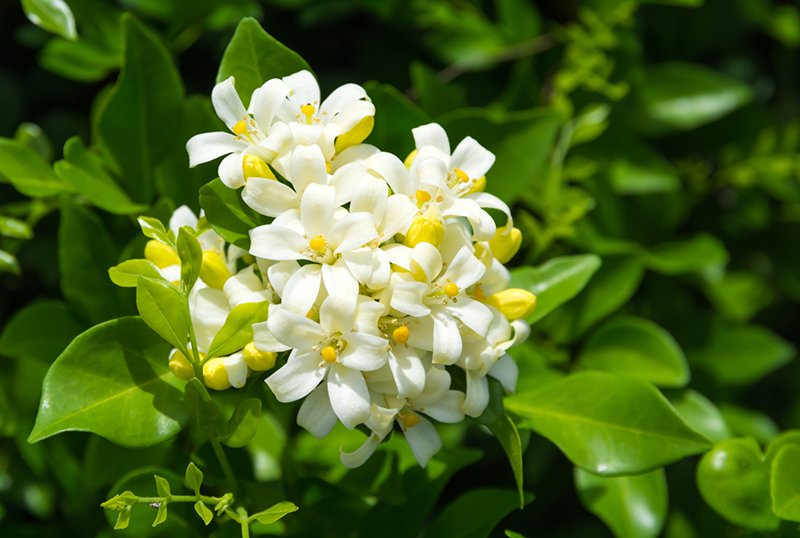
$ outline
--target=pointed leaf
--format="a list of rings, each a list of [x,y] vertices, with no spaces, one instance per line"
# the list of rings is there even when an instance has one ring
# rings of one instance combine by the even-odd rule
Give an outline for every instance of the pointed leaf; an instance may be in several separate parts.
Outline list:
[[[201,430],[205,430],[208,425],[213,423],[220,415],[219,407],[214,403],[203,384],[196,378],[192,378],[186,385],[184,391],[184,402],[188,411],[189,417]]]
[[[298,507],[290,502],[281,502],[264,511],[252,515],[251,518],[256,520],[260,523],[267,525],[273,523],[288,514],[297,511]]]
[[[256,434],[258,429],[261,415],[261,400],[257,398],[251,398],[240,403],[230,420],[225,424],[220,439],[226,445],[233,448],[245,447]]]
[[[0,174],[6,177],[19,192],[30,197],[45,197],[73,191],[73,187],[58,177],[47,162],[31,148],[19,141],[0,137]]]
[[[228,188],[217,178],[200,189],[199,198],[200,204],[210,225],[226,241],[248,251],[250,247],[249,231],[263,224],[268,224],[270,220],[254,211],[248,206],[244,202],[239,191]]]
[[[178,289],[173,285],[162,280],[156,280],[140,276],[137,282],[136,305],[143,320],[152,329],[174,347],[185,352],[189,329],[190,319],[188,307],[186,301]]]
[[[197,466],[191,461],[186,470],[185,476],[187,483],[191,489],[195,492],[195,494],[199,495],[199,490],[202,484],[203,480],[203,474]]]
[[[183,226],[179,231],[176,245],[178,254],[181,261],[181,286],[183,291],[187,293],[192,289],[200,274],[202,262],[202,249],[199,242],[189,227]]]
[[[205,504],[200,501],[197,501],[194,506],[196,513],[201,517],[204,522],[206,526],[212,521],[213,517],[213,513]]]
[[[28,19],[35,24],[47,31],[73,41],[77,40],[78,37],[75,26],[75,20],[71,10],[64,0],[22,0],[22,7]]]
[[[522,458],[523,452],[519,433],[516,426],[507,414],[505,414],[496,421],[486,425],[502,446],[507,456],[513,472],[519,495],[520,505],[520,509],[524,509],[525,499],[525,495],[523,489],[523,462]]]
[[[492,489],[473,489],[463,494],[444,508],[428,529],[425,536],[429,538],[487,538],[496,525],[507,515],[518,507],[518,497],[516,492],[508,490]],[[525,504],[531,502],[534,497],[531,493],[526,493],[524,499]]]
[[[162,272],[151,262],[145,259],[135,259],[125,261],[118,265],[110,268],[108,271],[111,281],[118,286],[123,287],[136,287],[140,276],[153,280],[168,282]]]
[[[266,321],[269,310],[269,303],[265,301],[257,303],[242,303],[233,308],[228,315],[224,324],[212,341],[206,358],[224,356],[241,349],[253,340],[253,324]]]
[[[157,475],[154,475],[155,480],[157,489],[158,496],[163,497],[170,497],[171,495],[169,483],[166,479]]]
[[[159,506],[155,521],[152,526],[155,527],[160,524],[166,521],[167,517],[167,502],[162,502]]]

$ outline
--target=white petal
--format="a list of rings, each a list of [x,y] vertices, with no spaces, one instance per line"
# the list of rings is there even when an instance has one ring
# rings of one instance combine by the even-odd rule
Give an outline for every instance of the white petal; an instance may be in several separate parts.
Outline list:
[[[336,156],[331,165],[334,173],[348,164],[357,162],[362,164],[368,160],[373,155],[380,152],[380,150],[374,146],[367,144],[359,144],[345,149],[342,153]]]
[[[418,282],[400,282],[393,286],[391,302],[391,307],[410,316],[421,317],[425,316],[430,313],[430,309],[422,303],[422,299],[428,292],[430,288],[427,284]]]
[[[450,155],[450,147],[448,138],[446,132],[439,124],[433,123],[412,129],[413,136],[415,141],[416,149],[419,150],[424,147],[431,145],[446,155]]]
[[[300,145],[293,150],[291,161],[291,172],[288,178],[294,186],[297,193],[302,195],[307,187],[313,183],[321,185],[327,185],[327,170],[324,157],[319,147],[315,145],[308,146]]]
[[[318,385],[325,375],[326,368],[318,366],[321,361],[318,351],[299,355],[292,354],[285,365],[265,380],[267,384],[275,395],[278,401],[285,403],[295,401],[306,396]]]
[[[434,324],[433,347],[433,362],[436,364],[453,364],[460,356],[462,349],[462,342],[460,333],[456,321],[451,317],[446,314],[439,312],[434,312],[431,314]]]
[[[442,243],[439,248],[444,263],[450,264],[459,252],[461,250],[466,247],[470,252],[474,252],[474,248],[471,236],[467,229],[466,225],[459,220],[455,219],[449,219],[446,224],[445,231]]]
[[[269,314],[268,323],[268,328],[278,341],[292,348],[303,350],[308,350],[324,339],[324,332],[319,324],[301,315],[282,308],[278,308]]]
[[[264,291],[260,280],[254,273],[252,267],[247,267],[227,280],[223,286],[223,290],[232,308],[243,302],[243,299],[257,292]]]
[[[301,218],[307,238],[311,239],[320,236],[326,237],[332,227],[335,197],[335,188],[330,186],[315,184],[310,184],[303,194],[301,202]]]
[[[414,398],[414,406],[426,406],[434,403],[444,397],[450,388],[451,384],[451,376],[444,368],[430,367],[426,373],[426,378],[424,390],[421,394]]]
[[[424,317],[411,319],[409,323],[409,339],[407,343],[411,346],[431,352],[434,348],[434,322],[430,315]]]
[[[451,196],[446,180],[449,171],[444,161],[437,157],[427,157],[421,153],[415,159],[410,172],[417,175],[421,183],[441,189],[443,196]],[[437,194],[434,190],[432,194]],[[429,186],[426,190],[430,190]]]
[[[245,185],[245,181],[243,169],[243,161],[245,154],[244,152],[237,152],[229,155],[220,162],[218,169],[218,173],[221,180],[226,186],[233,189],[237,189]]]
[[[450,201],[447,207],[442,212],[443,216],[447,217],[462,216],[468,219],[473,229],[473,241],[488,241],[493,238],[496,231],[496,226],[490,215],[485,211],[473,200],[469,198],[457,198]]]
[[[391,270],[388,258],[382,250],[378,249],[373,251],[373,258],[372,273],[370,278],[367,282],[367,287],[371,290],[379,290],[384,288],[388,285],[391,275]]]
[[[268,280],[279,297],[283,296],[285,287],[292,275],[299,270],[300,266],[295,260],[289,260],[276,263],[270,266],[267,271]]]
[[[397,345],[389,353],[389,365],[393,375],[398,391],[397,397],[402,398],[413,398],[419,395],[423,391],[425,383],[426,375],[425,368],[422,363],[419,356],[421,351],[410,347],[407,349],[401,345]]]
[[[512,394],[514,394],[519,374],[519,370],[518,366],[512,357],[507,354],[503,354],[495,363],[487,375],[499,380],[505,390]]]
[[[379,226],[381,241],[388,240],[397,233],[406,231],[417,212],[417,208],[413,202],[406,196],[401,194],[394,194],[388,198],[386,208],[382,222]]]
[[[457,423],[464,419],[465,414],[462,408],[465,401],[465,395],[462,391],[449,390],[443,397],[436,401],[425,405],[419,409],[427,415],[440,422],[447,423]]]
[[[459,169],[466,173],[472,179],[477,179],[485,175],[494,163],[495,159],[494,154],[487,150],[471,137],[467,137],[455,148],[450,161],[450,167]]]
[[[300,106],[307,104],[311,104],[316,106],[320,99],[320,92],[318,84],[313,75],[308,70],[303,70],[293,74],[282,78],[283,82],[290,86],[294,91],[290,96],[290,100]]]
[[[492,264],[481,279],[481,286],[487,296],[497,293],[504,290],[509,287],[511,276],[510,271],[501,263],[492,257]]]
[[[362,247],[342,253],[342,258],[346,262],[347,266],[357,281],[362,284],[366,284],[372,275],[373,267],[373,251],[367,247]]]
[[[339,291],[333,291],[323,302],[320,309],[320,326],[328,333],[349,333],[354,326],[357,300],[357,296]]]
[[[194,298],[191,317],[195,332],[199,351],[207,351],[214,337],[223,325],[230,310],[227,298],[221,290],[210,288],[204,288],[199,290]]]
[[[242,352],[238,352],[226,357],[225,356],[223,363],[228,376],[229,381],[234,388],[241,388],[245,385],[247,377],[247,372],[248,368]]]
[[[421,467],[425,468],[429,460],[441,449],[442,445],[441,439],[435,428],[429,421],[422,417],[419,417],[419,422],[411,428],[404,429],[404,433],[414,456]]]
[[[370,406],[369,393],[363,377],[359,371],[350,369],[340,364],[332,363],[328,377],[330,401],[334,411],[345,427],[352,429],[357,425],[368,420],[370,413]]]
[[[445,308],[449,314],[459,320],[465,325],[471,329],[481,337],[485,337],[492,323],[493,319],[492,312],[484,305],[479,302],[467,297],[459,297],[457,302],[450,302]]]
[[[303,402],[298,412],[297,419],[297,424],[304,428],[317,438],[321,439],[327,436],[331,431],[338,420],[331,406],[326,382],[323,382],[315,389],[308,396]]]
[[[383,407],[373,402],[371,408],[370,417],[366,423],[367,427],[374,432],[378,433],[381,437],[385,436],[392,427],[396,414],[402,407]]]
[[[387,204],[388,196],[388,186],[385,181],[366,174],[361,179],[358,184],[350,206],[350,211],[353,213],[361,211],[369,212],[373,215],[374,223],[379,224],[383,219]]]
[[[212,103],[217,114],[228,127],[232,130],[236,123],[243,120],[247,115],[246,111],[234,87],[233,81],[233,77],[231,77],[215,85],[211,95]]]
[[[342,338],[347,345],[339,357],[339,362],[343,365],[355,370],[362,371],[373,371],[379,369],[386,363],[388,355],[387,348],[387,340],[371,334],[352,332],[342,334]]]
[[[351,201],[356,191],[357,186],[363,176],[368,175],[366,168],[360,163],[356,162],[343,165],[334,172],[330,185],[336,188],[336,205],[339,206]],[[338,161],[337,158],[334,162]]]
[[[325,264],[322,265],[322,272],[323,282],[328,293],[339,292],[347,294],[355,298],[358,296],[358,284],[349,269],[346,263],[343,259],[338,259],[333,265]]]
[[[433,281],[439,274],[442,268],[443,261],[439,250],[431,244],[426,242],[421,242],[415,246],[409,256],[410,260],[414,262],[424,273],[428,282]],[[417,269],[415,268],[412,263],[412,269]]]
[[[277,122],[270,127],[268,137],[259,141],[256,146],[250,146],[259,152],[262,159],[269,163],[273,163],[276,157],[287,150],[292,143],[294,138],[293,132],[289,126],[281,122]]]
[[[480,375],[472,371],[466,371],[467,383],[467,388],[466,397],[462,409],[466,415],[476,417],[483,413],[489,402],[489,395],[488,382],[485,376]]]
[[[322,273],[321,267],[316,264],[308,264],[301,267],[289,279],[283,291],[281,304],[283,308],[302,316],[306,316],[315,303],[318,297],[320,289]]]
[[[478,282],[484,274],[486,269],[484,265],[475,257],[471,250],[465,247],[461,249],[454,259],[450,264],[442,278],[442,281],[448,281],[454,283],[462,290],[471,286]]]
[[[387,152],[381,152],[371,156],[366,162],[365,166],[376,173],[385,180],[394,192],[408,196],[414,195],[416,190],[412,181],[408,170],[400,159],[392,154]]]
[[[502,211],[507,217],[507,223],[505,227],[505,231],[506,233],[510,232],[513,225],[513,219],[509,208],[504,202],[495,196],[484,192],[476,193],[465,195],[464,198],[474,200],[481,208],[492,208]]]
[[[321,104],[319,108],[324,123],[331,120],[333,116],[343,109],[343,108],[351,103],[362,99],[369,101],[369,98],[364,88],[356,84],[349,83],[335,89]],[[325,112],[324,116],[321,112]]]
[[[341,133],[346,133],[358,125],[358,123],[366,117],[375,115],[375,106],[370,102],[361,100],[352,102],[347,105],[331,120],[329,124],[335,124],[341,128]]]
[[[375,228],[371,213],[360,212],[358,213],[351,213],[334,224],[330,231],[328,239],[329,244],[335,248],[334,253],[339,254],[362,246],[378,236]]]
[[[182,226],[187,226],[193,229],[197,227],[198,218],[188,206],[182,205],[173,212],[169,222],[169,229],[177,234],[179,230]]]
[[[215,159],[221,156],[234,152],[240,152],[247,148],[246,144],[234,140],[234,135],[230,133],[218,132],[210,132],[197,135],[191,138],[186,145],[186,149],[189,155],[190,168]]]
[[[351,470],[359,467],[367,461],[375,451],[381,442],[381,438],[374,433],[370,433],[369,437],[365,441],[356,451],[349,453],[344,452],[343,447],[340,448],[340,459],[343,465]]]
[[[302,235],[292,230],[274,224],[261,226],[250,231],[251,243],[250,253],[255,256],[276,260],[296,260],[306,257],[302,253],[308,246],[308,241],[304,239]]]
[[[292,209],[296,209],[300,207],[300,199],[296,192],[287,186],[273,179],[252,177],[247,180],[246,185],[242,192],[242,197],[245,203],[260,214],[272,217],[276,217],[288,210]]]
[[[254,91],[249,108],[259,128],[268,133],[270,125],[275,118],[277,112],[291,91],[293,89],[283,81],[279,79],[270,79],[259,88]]]
[[[262,351],[275,352],[281,352],[290,349],[290,347],[284,345],[277,341],[274,336],[269,330],[268,326],[268,322],[259,323],[253,324],[254,342],[256,348]]]
[[[358,295],[358,303],[356,311],[356,319],[353,331],[370,334],[376,336],[380,336],[380,331],[377,326],[379,318],[384,315],[386,308],[380,303],[362,295]]]

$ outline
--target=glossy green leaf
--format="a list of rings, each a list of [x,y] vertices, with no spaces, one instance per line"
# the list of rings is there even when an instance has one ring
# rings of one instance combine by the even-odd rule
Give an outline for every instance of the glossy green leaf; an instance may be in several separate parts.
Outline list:
[[[213,401],[200,380],[193,378],[187,382],[184,392],[184,402],[189,414],[189,418],[202,430],[206,430],[220,415],[219,407]]]
[[[771,417],[764,413],[743,408],[727,402],[720,402],[719,407],[729,429],[734,436],[749,436],[764,444],[768,443],[777,437],[780,431],[779,427]]]
[[[162,272],[151,262],[145,259],[134,259],[125,261],[116,266],[112,267],[108,270],[109,276],[112,282],[118,286],[123,287],[136,287],[140,276],[153,280],[158,280],[167,282]]]
[[[202,249],[199,242],[194,235],[190,228],[184,226],[179,230],[176,244],[177,248],[177,252],[181,261],[181,288],[186,294],[190,291],[199,277],[202,264]]]
[[[228,188],[219,179],[215,179],[201,188],[199,196],[200,204],[210,225],[226,241],[248,251],[250,247],[249,231],[256,227],[269,223],[269,219],[257,213],[244,203],[239,191]]]
[[[167,520],[168,513],[167,512],[167,508],[168,502],[163,502],[159,504],[157,514],[155,519],[151,527],[155,527],[163,523]]]
[[[604,324],[596,330],[584,347],[579,357],[579,362],[584,368],[624,375],[650,382],[658,386],[671,387],[681,387],[686,385],[691,377],[683,351],[671,335],[661,327],[647,319],[628,316],[615,318]]]
[[[134,203],[109,177],[97,177],[65,160],[54,163],[54,170],[61,179],[97,207],[111,213],[123,215],[139,213],[146,210],[149,206]]]
[[[481,414],[475,419],[479,424],[487,425],[495,422],[503,417],[504,413],[503,403],[504,391],[502,384],[496,379],[487,377],[489,397],[489,403]],[[466,378],[462,383],[459,378],[458,386],[462,390],[466,390]],[[454,379],[454,387],[457,381]]]
[[[66,348],[69,343],[85,329],[84,325],[77,320],[62,301],[44,300],[24,307],[16,312],[14,316],[5,326],[0,334],[0,355],[11,357],[36,359],[44,363],[49,364]],[[46,332],[41,329],[47,327]]]
[[[762,531],[772,531],[778,528],[780,521],[772,512],[772,501],[770,495],[770,474],[758,444],[753,439],[729,439],[718,444],[702,458],[697,470],[697,485],[703,498],[709,506],[729,521],[750,529]]]
[[[73,187],[59,178],[46,161],[32,149],[20,141],[0,137],[0,174],[6,177],[19,192],[30,197],[45,197],[73,191]]]
[[[249,17],[241,20],[222,58],[217,76],[217,84],[233,76],[236,82],[236,89],[245,107],[249,105],[252,93],[269,79],[281,78],[302,70],[311,70],[303,58],[265,32],[257,20]]]
[[[518,506],[519,500],[517,493],[509,490],[491,489],[474,489],[466,492],[447,505],[427,530],[425,536],[431,538],[487,538],[498,523]],[[527,492],[524,497],[524,504],[531,502],[535,496]]]
[[[775,457],[771,467],[771,492],[774,512],[779,518],[800,523],[800,447],[792,444],[783,446]]]
[[[14,136],[15,139],[23,143],[32,149],[47,162],[52,162],[54,153],[52,143],[47,135],[37,124],[30,122],[24,122],[17,127]]]
[[[601,265],[601,260],[598,256],[590,254],[583,255],[564,256],[552,259],[538,267],[524,267],[511,270],[512,278],[509,287],[521,288],[529,291],[537,297],[537,306],[533,314],[526,320],[530,323],[534,323],[562,304],[571,299],[583,289]]]
[[[131,507],[127,507],[119,512],[117,519],[114,526],[114,530],[121,530],[125,529],[129,526],[131,517],[131,513],[132,511]]]
[[[286,515],[294,512],[298,510],[297,506],[290,502],[281,502],[264,511],[254,514],[250,517],[265,525],[273,523],[284,517]]]
[[[659,536],[666,520],[668,504],[667,485],[664,470],[660,469],[640,475],[602,478],[577,468],[575,468],[575,483],[581,503],[591,512],[604,521],[616,538],[655,538]]]
[[[700,368],[709,373],[719,384],[727,386],[740,386],[755,382],[793,360],[796,354],[796,349],[792,344],[765,327],[754,325],[732,328],[721,325],[713,326],[708,342],[704,347],[688,352],[688,358],[693,368]]]
[[[78,37],[75,26],[75,20],[72,12],[67,4],[64,0],[21,0],[22,6],[28,19],[35,24],[47,31],[73,41],[77,40]]]
[[[186,350],[190,321],[188,306],[184,297],[175,286],[162,280],[154,280],[139,275],[136,290],[136,304],[143,321],[159,335],[172,345],[187,354]]]
[[[174,238],[174,234],[167,230],[161,221],[156,218],[141,216],[138,218],[138,222],[144,235],[150,238],[155,239],[171,247],[176,251],[177,247]]]
[[[701,394],[691,389],[687,389],[682,391],[669,394],[668,398],[677,413],[695,430],[711,441],[716,442],[722,441],[731,437],[726,421],[718,408],[710,401]]]
[[[729,254],[720,240],[710,235],[701,233],[688,240],[663,243],[651,248],[649,252],[644,259],[650,269],[668,275],[675,275],[699,271],[710,266],[724,265],[728,262]]]
[[[242,303],[233,308],[228,315],[223,326],[214,337],[206,357],[214,357],[227,355],[241,349],[253,340],[252,324],[266,321],[269,310],[269,303],[265,301],[257,303]]]
[[[144,447],[158,444],[175,435],[188,420],[181,402],[181,387],[183,383],[169,372],[167,358],[170,348],[137,317],[128,317],[110,321],[94,327],[77,337],[54,363],[45,377],[41,404],[34,428],[27,440],[33,443],[64,431],[91,431],[123,447]]]
[[[686,424],[674,410],[660,392],[647,382],[600,372],[582,372],[545,386],[535,391],[508,397],[505,402],[506,409],[524,420],[518,426],[530,428],[554,442],[574,464],[586,470],[602,476],[643,473],[706,450],[710,447],[710,443]]]
[[[170,497],[171,493],[169,482],[164,478],[157,475],[154,476],[156,485],[158,496],[163,497]]]
[[[190,462],[186,470],[185,477],[186,481],[189,486],[191,490],[198,494],[204,478],[202,471],[192,462]]]
[[[99,136],[110,152],[122,172],[122,180],[127,190],[136,202],[150,203],[154,192],[154,167],[166,158],[173,146],[179,142],[182,113],[183,87],[178,73],[161,41],[130,14],[122,16],[122,25],[125,61],[119,78],[99,121]]]
[[[194,506],[196,512],[201,518],[206,526],[212,521],[213,517],[213,513],[205,504],[200,501],[197,501]]]
[[[20,275],[22,271],[18,261],[16,257],[5,251],[0,248],[0,272],[6,272],[11,273],[16,275]]]
[[[33,237],[33,232],[28,224],[21,220],[3,215],[0,215],[0,236],[22,239],[29,239]]]
[[[768,443],[766,451],[765,460],[769,468],[772,469],[772,463],[779,452],[786,446],[795,446],[800,448],[800,430],[794,429],[783,432]]]
[[[239,404],[230,420],[226,423],[220,436],[220,439],[223,443],[232,448],[240,448],[246,446],[256,434],[258,429],[261,416],[261,400],[257,398],[251,398],[243,401]]]
[[[365,142],[379,147],[384,151],[389,151],[404,159],[416,146],[410,129],[432,122],[431,117],[415,103],[411,101],[401,92],[389,84],[380,84],[373,81],[363,85],[376,108],[381,113],[376,113],[375,124],[371,133]]]
[[[513,472],[519,495],[520,509],[524,509],[525,497],[523,489],[523,451],[519,433],[515,424],[507,414],[505,414],[493,422],[486,425],[502,446],[507,456]]]

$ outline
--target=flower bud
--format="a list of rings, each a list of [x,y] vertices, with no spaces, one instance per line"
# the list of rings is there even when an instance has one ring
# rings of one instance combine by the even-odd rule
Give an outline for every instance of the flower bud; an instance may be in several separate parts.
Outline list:
[[[181,352],[176,350],[170,357],[169,364],[170,371],[178,378],[187,381],[195,377],[195,374],[193,366],[186,356]]]
[[[442,241],[444,236],[444,226],[437,209],[435,206],[431,206],[424,215],[419,215],[415,217],[411,224],[403,242],[405,246],[412,248],[418,244],[424,242],[429,243],[438,248]]]
[[[277,181],[277,179],[272,171],[264,160],[257,156],[253,155],[248,155],[244,157],[243,164],[243,173],[245,181],[252,177],[265,178],[272,179]]]
[[[349,131],[337,137],[335,141],[335,153],[340,153],[349,147],[359,144],[365,140],[373,130],[374,124],[374,116],[370,115],[365,117]]]
[[[475,180],[473,185],[468,191],[464,193],[464,195],[473,193],[484,192],[487,184],[486,176],[485,175]]]
[[[411,166],[418,153],[417,149],[415,149],[404,159],[404,164],[409,170]]]
[[[515,227],[507,234],[503,235],[499,230],[489,242],[489,246],[493,255],[499,262],[504,264],[511,260],[520,248],[522,240],[522,235],[520,230]]]
[[[244,349],[244,360],[249,368],[255,371],[265,371],[274,367],[277,356],[277,353],[273,352],[266,352],[258,350],[255,346],[254,342],[250,342]]]
[[[208,250],[203,252],[203,260],[200,271],[200,278],[204,283],[210,287],[222,290],[227,281],[232,275],[220,257],[213,251]]]
[[[225,357],[218,357],[209,360],[203,367],[203,373],[205,385],[212,389],[221,391],[231,387],[227,371],[224,364],[225,360]]]
[[[509,320],[521,319],[526,318],[534,312],[536,305],[536,297],[531,293],[526,290],[515,288],[510,288],[490,296],[485,299],[485,304],[490,305],[498,310]]]
[[[145,246],[144,252],[145,258],[161,269],[174,265],[180,265],[180,259],[178,255],[173,249],[157,240],[149,240]]]

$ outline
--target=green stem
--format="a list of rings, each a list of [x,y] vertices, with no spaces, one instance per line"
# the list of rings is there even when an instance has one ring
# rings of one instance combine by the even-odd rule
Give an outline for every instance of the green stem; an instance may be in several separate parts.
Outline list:
[[[237,513],[239,516],[239,522],[242,527],[242,538],[249,538],[250,533],[249,532],[249,524],[250,520],[247,513],[245,509],[241,507],[237,508]]]
[[[213,448],[222,468],[231,489],[235,497],[239,497],[240,490],[239,489],[237,480],[230,465],[229,461],[220,443],[215,434],[213,426],[209,436]]]
[[[177,502],[188,502],[195,503],[199,500],[205,504],[215,505],[222,501],[222,498],[212,497],[200,495],[201,496],[189,495],[174,495],[169,497],[138,497],[135,502],[135,504],[149,504],[156,503],[160,504],[164,502],[174,503]]]
[[[191,346],[192,346],[190,360],[194,368],[196,377],[201,380],[204,380],[203,371],[203,361],[201,361],[197,345],[196,337],[192,321],[190,315],[189,322],[189,334]],[[190,308],[188,301],[188,293],[187,296],[187,308]]]

